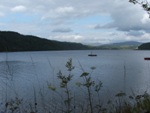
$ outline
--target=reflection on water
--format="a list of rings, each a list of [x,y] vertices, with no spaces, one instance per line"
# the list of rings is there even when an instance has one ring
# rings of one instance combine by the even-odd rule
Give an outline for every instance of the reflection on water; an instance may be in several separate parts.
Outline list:
[[[1,71],[0,76],[1,77],[8,79],[12,79],[11,80],[19,74],[20,71],[21,73],[21,66],[24,66],[22,64],[24,63],[20,61],[1,61],[0,64],[0,73]]]
[[[49,95],[53,95],[53,93],[49,91],[47,84],[51,83],[55,85],[55,86],[59,86],[57,78],[57,74],[59,70],[62,70],[62,73],[67,74],[67,70],[65,68],[66,61],[70,58],[74,59],[73,60],[73,64],[75,68],[72,73],[74,74],[72,85],[71,83],[71,88],[74,92],[77,98],[82,97],[86,91],[84,89],[74,86],[75,83],[81,80],[80,76],[82,72],[81,64],[85,71],[91,72],[91,67],[96,67],[96,70],[93,71],[91,76],[92,76],[94,80],[101,80],[103,83],[103,87],[100,95],[102,98],[106,98],[114,96],[117,92],[122,91],[130,94],[132,90],[138,93],[143,92],[147,90],[149,93],[149,89],[150,83],[149,84],[150,76],[150,62],[145,61],[142,59],[146,56],[150,56],[150,53],[146,51],[93,51],[99,56],[95,57],[88,57],[89,51],[54,51],[50,52],[46,52],[25,52],[11,53],[7,53],[7,61],[5,53],[0,53],[0,89],[1,93],[0,96],[0,100],[5,102],[6,98],[9,99],[17,96],[18,97],[23,98],[25,102],[34,101],[35,93],[36,91],[36,97],[40,97],[39,100],[42,105],[52,101],[52,97]]]

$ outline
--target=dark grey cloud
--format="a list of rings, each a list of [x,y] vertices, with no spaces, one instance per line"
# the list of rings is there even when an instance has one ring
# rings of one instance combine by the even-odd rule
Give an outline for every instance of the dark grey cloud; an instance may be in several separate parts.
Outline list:
[[[100,29],[105,28],[101,25],[98,24],[93,27],[95,29]]]
[[[145,34],[145,32],[143,31],[136,31],[132,30],[128,32],[127,33],[128,36],[132,36],[139,37]]]

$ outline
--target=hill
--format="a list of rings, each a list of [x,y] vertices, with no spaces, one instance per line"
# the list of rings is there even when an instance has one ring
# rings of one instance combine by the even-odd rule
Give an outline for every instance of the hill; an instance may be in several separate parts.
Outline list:
[[[140,42],[132,41],[127,41],[123,42],[115,43],[107,44],[99,46],[100,49],[137,49],[140,44],[141,46],[141,43]]]
[[[18,51],[37,51],[54,50],[79,50],[92,49],[87,46],[83,45],[79,43],[62,42],[51,40],[46,39],[35,36],[27,35],[23,35],[16,32],[10,31],[0,31],[0,52],[9,51],[9,52]]]
[[[150,50],[150,42],[146,43],[144,43],[137,48],[140,50]]]
[[[125,46],[138,46],[142,43],[135,41],[124,41],[126,42],[113,43],[112,45]]]

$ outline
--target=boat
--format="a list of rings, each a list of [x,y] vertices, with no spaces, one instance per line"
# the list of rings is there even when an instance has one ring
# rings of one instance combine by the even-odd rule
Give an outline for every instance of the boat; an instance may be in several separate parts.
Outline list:
[[[144,60],[150,60],[150,57],[145,57]]]
[[[88,56],[97,56],[97,54],[92,54],[92,51],[89,55],[88,53]]]
[[[95,54],[90,54],[87,56],[98,56]]]

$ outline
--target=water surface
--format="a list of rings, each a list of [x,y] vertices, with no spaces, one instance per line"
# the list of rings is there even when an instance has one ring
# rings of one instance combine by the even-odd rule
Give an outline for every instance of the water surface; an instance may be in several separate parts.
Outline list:
[[[142,93],[145,91],[149,92],[150,82],[150,61],[144,61],[144,57],[150,57],[150,51],[123,50],[125,51],[119,50],[98,50],[92,51],[94,53],[98,55],[95,57],[89,57],[88,55],[91,51],[86,50],[87,51],[55,51],[33,52],[20,52],[4,53],[0,53],[0,91],[1,89],[0,99],[3,101],[9,98],[17,97],[24,98],[24,100],[32,100],[35,95],[35,91],[37,95],[39,94],[44,95],[45,99],[49,97],[49,93],[48,84],[52,84],[58,86],[59,82],[57,78],[57,73],[61,70],[63,74],[68,74],[67,70],[65,65],[69,58],[73,58],[73,64],[76,68],[71,72],[74,76],[70,88],[78,95],[83,92],[84,89],[77,88],[77,87],[73,85],[77,82],[82,81],[80,76],[83,71],[91,72],[94,81],[101,80],[103,83],[103,87],[101,91],[101,97],[107,98],[114,96],[117,92],[122,91],[128,93],[126,94],[130,94],[133,92],[137,93]],[[96,69],[92,72],[91,67],[96,67]]]

